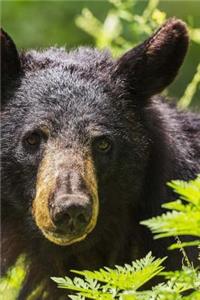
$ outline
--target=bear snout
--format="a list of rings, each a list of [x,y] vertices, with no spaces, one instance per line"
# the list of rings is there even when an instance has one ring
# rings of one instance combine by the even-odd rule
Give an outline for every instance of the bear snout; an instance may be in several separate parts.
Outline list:
[[[55,148],[52,147],[47,149],[40,164],[38,172],[36,188],[36,195],[32,205],[32,215],[37,226],[48,240],[56,244],[63,246],[69,245],[85,239],[88,234],[95,228],[97,222],[99,209],[99,203],[97,182],[95,168],[93,161],[89,155],[83,158],[79,153],[58,148],[55,142]]]

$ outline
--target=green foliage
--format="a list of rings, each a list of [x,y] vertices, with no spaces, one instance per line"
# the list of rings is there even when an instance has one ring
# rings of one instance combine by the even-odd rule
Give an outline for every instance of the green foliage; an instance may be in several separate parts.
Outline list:
[[[162,275],[164,277],[164,281],[162,283],[155,286],[150,290],[146,290],[135,293],[131,291],[127,292],[127,294],[122,294],[121,300],[187,300],[200,300],[200,289],[199,291],[200,283],[200,272],[195,270],[191,267],[183,267],[182,271],[168,272],[162,272],[158,275]],[[186,291],[187,296],[183,296]],[[124,297],[128,294],[128,298]]]
[[[6,276],[1,278],[0,281],[0,299],[5,299],[10,300],[16,299],[19,291],[19,287],[22,283],[25,277],[24,259],[22,256],[17,262],[14,267],[10,270]],[[4,297],[2,298],[1,298],[1,294]]]
[[[171,249],[178,248],[185,246],[200,246],[200,182],[200,176],[198,176],[197,179],[188,182],[178,181],[173,181],[168,184],[176,193],[180,195],[180,199],[169,203],[163,204],[164,208],[171,210],[171,212],[164,213],[163,215],[156,217],[146,221],[141,222],[141,224],[148,226],[155,235],[155,238],[160,238],[172,236],[190,235],[199,238],[196,240],[189,242],[172,244]]]
[[[123,267],[117,265],[115,269],[103,268],[98,271],[71,271],[86,278],[85,282],[81,277],[75,277],[73,281],[69,277],[61,278],[51,278],[58,283],[59,288],[67,288],[71,290],[79,291],[80,295],[81,295],[87,298],[96,299],[113,299],[121,294],[121,291],[130,290],[137,290],[145,283],[150,279],[163,270],[161,264],[164,259],[159,259],[155,260],[149,253],[145,258],[133,262],[131,266],[127,264]]]
[[[71,299],[76,300],[90,299],[109,300],[117,299],[122,300],[145,300],[149,299],[154,300],[196,300],[200,299],[200,271],[194,269],[191,262],[187,261],[187,266],[183,265],[181,270],[170,272],[162,272],[163,268],[161,264],[166,259],[154,259],[150,252],[145,258],[132,262],[133,265],[117,266],[113,269],[104,267],[98,271],[78,271],[72,270],[71,272],[81,276],[72,279],[68,277],[61,278],[53,277],[52,279],[57,283],[59,288],[63,288],[77,293],[70,296]],[[176,180],[168,184],[179,196],[180,199],[163,205],[163,207],[172,211],[141,223],[147,226],[156,234],[156,238],[180,235],[190,235],[200,238],[200,175],[194,180],[187,182]],[[164,276],[163,281],[149,290],[143,289],[144,284],[148,282],[157,275]],[[183,249],[184,246],[200,246],[200,239],[191,242],[183,243],[178,239],[177,243],[172,245],[171,249],[182,247],[182,255],[186,256]],[[187,297],[183,292],[187,292]]]
[[[78,291],[80,296],[87,298],[94,299],[113,299],[118,298],[124,293],[122,292],[130,290],[135,292],[145,283],[163,270],[163,268],[161,265],[164,259],[159,259],[155,260],[150,253],[144,258],[133,262],[131,266],[127,264],[123,267],[117,265],[115,269],[103,268],[98,271],[71,271],[74,273],[85,277],[85,281],[80,277],[75,277],[73,281],[68,277],[63,278],[59,278],[53,277],[52,279],[57,283],[59,288],[66,288],[71,290]],[[73,295],[71,299],[75,299]]]
[[[192,80],[188,85],[185,90],[184,94],[181,98],[178,103],[178,107],[183,108],[183,109],[188,107],[191,103],[193,98],[197,91],[197,89],[200,89],[200,63],[197,67],[196,73],[195,74]]]
[[[103,268],[98,271],[90,272],[92,271],[72,271],[72,272],[80,275],[83,277],[75,277],[73,280],[68,277],[61,278],[55,277],[51,278],[58,284],[59,288],[67,289],[76,293],[76,295],[70,295],[70,299],[77,300],[89,299],[108,300],[118,299],[121,300],[139,300],[156,299],[161,300],[167,299],[171,300],[182,299],[186,299],[191,300],[200,299],[200,293],[199,289],[200,285],[200,272],[190,267],[183,266],[182,271],[168,272],[160,272],[164,269],[161,264],[164,259],[154,259],[150,253],[144,258],[133,262],[132,265],[118,266],[114,269],[107,268]],[[165,279],[162,283],[155,286],[150,289],[151,290],[141,289],[142,286],[156,275],[162,275]],[[188,291],[187,297],[182,296],[182,292]]]
[[[108,0],[112,4],[112,8],[108,12],[103,22],[94,16],[91,10],[84,8],[81,15],[76,18],[76,24],[87,33],[94,38],[95,44],[98,48],[109,48],[116,57],[133,47],[153,33],[160,25],[166,21],[167,17],[166,13],[158,8],[159,0],[149,0],[141,13],[137,13],[137,6],[140,1],[138,0]],[[193,78],[186,88],[178,104],[181,109],[188,107],[191,103],[194,97],[200,89],[200,66],[198,65],[196,72],[193,77]],[[188,25],[191,41],[200,45],[200,28],[194,28],[190,23]]]
[[[93,37],[98,48],[109,48],[113,53],[113,55],[117,56],[123,53],[134,46],[143,39],[148,37],[152,32],[166,20],[166,14],[160,11],[157,7],[159,0],[150,0],[141,15],[135,13],[135,7],[139,0],[124,0],[126,1],[118,0],[108,0],[113,6],[108,12],[104,22],[102,22],[94,16],[90,10],[86,8],[82,10],[82,14],[76,18],[76,24],[83,30]]]

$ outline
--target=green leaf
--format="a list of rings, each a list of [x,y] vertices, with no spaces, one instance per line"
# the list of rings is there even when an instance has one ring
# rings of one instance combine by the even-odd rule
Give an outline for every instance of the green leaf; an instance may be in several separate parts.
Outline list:
[[[149,227],[154,234],[154,238],[160,238],[174,236],[189,235],[197,237],[200,237],[200,175],[194,180],[187,182],[177,180],[170,183],[168,185],[173,188],[176,193],[180,195],[180,199],[176,201],[166,203],[162,206],[172,211],[165,213],[160,216],[152,218],[148,220],[142,221],[141,224]],[[194,239],[194,241],[182,243],[177,245],[173,244],[169,249],[182,248],[180,247],[199,245],[200,241]]]

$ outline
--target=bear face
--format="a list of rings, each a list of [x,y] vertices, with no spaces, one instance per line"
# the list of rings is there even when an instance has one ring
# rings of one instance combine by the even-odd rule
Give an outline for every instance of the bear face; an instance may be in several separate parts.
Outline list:
[[[142,183],[142,176],[148,155],[148,139],[145,133],[145,128],[139,120],[139,113],[129,111],[130,101],[120,101],[123,86],[116,91],[116,80],[109,77],[109,70],[113,63],[107,53],[99,53],[92,50],[83,48],[68,55],[61,50],[55,49],[39,54],[33,52],[21,57],[23,73],[20,78],[20,84],[8,101],[3,116],[3,126],[2,131],[4,136],[3,159],[8,162],[9,166],[13,173],[10,183],[16,188],[15,195],[14,209],[21,210],[22,217],[28,213],[33,220],[30,225],[36,230],[34,223],[49,240],[59,245],[68,245],[84,238],[96,226],[100,206],[103,220],[98,226],[101,232],[103,226],[108,227],[113,226],[109,217],[105,222],[103,216],[107,214],[110,206],[110,214],[113,215],[113,201],[115,201],[116,210],[120,210],[122,205],[133,197],[137,202],[139,187]],[[84,218],[83,207],[88,205],[91,215],[84,217],[90,219],[83,230],[79,232],[81,225],[77,225],[79,229],[73,229],[72,233],[68,232],[69,223],[68,204],[63,206],[63,202],[72,203],[77,207],[80,217]],[[117,195],[121,194],[119,202],[114,192],[112,177],[117,181]],[[86,56],[90,56],[94,59],[86,63],[80,59]],[[124,182],[120,179],[128,173],[131,179]],[[122,192],[128,189],[129,195]],[[10,124],[9,133],[7,128]],[[137,178],[139,174],[140,183]]]

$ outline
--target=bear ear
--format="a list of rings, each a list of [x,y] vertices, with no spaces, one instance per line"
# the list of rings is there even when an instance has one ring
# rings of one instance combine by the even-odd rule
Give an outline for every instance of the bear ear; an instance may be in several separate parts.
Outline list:
[[[124,54],[116,63],[114,73],[118,75],[122,75],[132,92],[147,97],[151,96],[160,92],[173,81],[182,63],[188,48],[188,34],[185,23],[180,20],[173,18],[171,18],[153,35],[143,43]]]
[[[9,81],[13,79],[16,79],[20,71],[20,59],[15,45],[13,41],[6,32],[5,32],[2,28],[0,33],[1,35],[1,83],[3,90],[8,83],[9,85]]]

